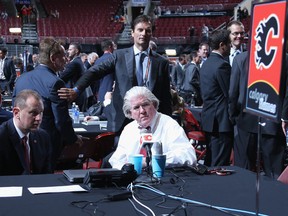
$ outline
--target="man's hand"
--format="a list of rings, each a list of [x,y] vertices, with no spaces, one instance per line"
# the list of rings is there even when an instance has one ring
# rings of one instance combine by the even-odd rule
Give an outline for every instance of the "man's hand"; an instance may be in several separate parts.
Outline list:
[[[74,101],[77,97],[78,96],[76,92],[73,89],[69,88],[62,88],[58,90],[58,96],[62,99],[64,99],[70,102]]]
[[[282,129],[285,136],[286,136],[286,128],[288,127],[288,123],[284,121],[282,121]]]

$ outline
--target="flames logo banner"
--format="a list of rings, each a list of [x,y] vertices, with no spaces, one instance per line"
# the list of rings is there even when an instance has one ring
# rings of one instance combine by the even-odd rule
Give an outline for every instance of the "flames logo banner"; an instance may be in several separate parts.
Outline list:
[[[251,36],[250,41],[249,64],[249,72],[246,99],[246,110],[260,116],[272,119],[278,119],[280,94],[281,79],[281,75],[283,68],[283,60],[285,44],[285,29],[286,21],[287,1],[272,2],[268,2],[254,5],[253,10],[252,24],[250,31]]]

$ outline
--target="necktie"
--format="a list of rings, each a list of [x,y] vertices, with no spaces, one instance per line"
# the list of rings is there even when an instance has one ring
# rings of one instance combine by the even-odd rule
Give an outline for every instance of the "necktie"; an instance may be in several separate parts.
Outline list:
[[[138,84],[139,86],[143,86],[144,82],[143,84],[143,62],[146,56],[147,55],[143,52],[141,53],[139,53],[139,60],[137,70],[137,78]]]
[[[30,174],[30,165],[29,150],[27,144],[27,140],[28,140],[27,136],[25,136],[21,139],[22,141],[22,143],[24,151],[24,156],[25,162],[27,166],[27,167]]]

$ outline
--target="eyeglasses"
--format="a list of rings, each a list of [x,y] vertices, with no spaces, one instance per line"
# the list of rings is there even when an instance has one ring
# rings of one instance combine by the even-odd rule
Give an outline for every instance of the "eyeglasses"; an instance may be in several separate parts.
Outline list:
[[[230,33],[234,36],[238,36],[239,35],[244,36],[245,32],[232,32],[234,33]]]

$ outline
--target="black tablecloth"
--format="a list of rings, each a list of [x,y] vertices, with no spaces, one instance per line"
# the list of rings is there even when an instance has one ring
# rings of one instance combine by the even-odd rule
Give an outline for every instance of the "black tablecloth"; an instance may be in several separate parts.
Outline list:
[[[95,188],[88,192],[84,193],[61,193],[32,195],[27,189],[27,187],[44,186],[52,186],[67,185],[71,184],[61,174],[49,175],[19,176],[4,176],[0,177],[0,184],[2,187],[7,186],[23,186],[23,196],[12,198],[0,198],[0,216],[31,215],[51,216],[64,215],[74,216],[85,215],[122,215],[129,216],[142,214],[137,213],[132,205],[128,200],[120,201],[103,201],[83,209],[77,208],[70,204],[74,201],[85,201],[96,202],[104,198],[109,194],[122,191],[118,188]],[[235,167],[228,167],[237,171],[236,173],[227,176],[209,175],[200,176],[189,171],[172,173],[167,170],[165,176],[162,180],[162,183],[153,186],[167,194],[206,203],[212,205],[255,212],[255,184],[256,180],[255,173]],[[201,207],[195,204],[183,204],[179,201],[171,200],[169,198],[157,195],[145,189],[136,189],[135,194],[136,198],[148,206],[158,215],[169,214],[174,209],[180,206],[186,207],[187,215],[214,216],[227,216],[228,214],[206,207]],[[288,186],[274,180],[271,180],[261,176],[260,187],[260,213],[275,216],[287,215],[288,209],[287,201],[288,199]],[[149,215],[152,215],[148,211],[133,201],[137,208]],[[184,215],[184,209],[180,209],[172,215]],[[238,215],[252,215],[250,214],[238,213]],[[95,209],[97,214],[92,214]]]

